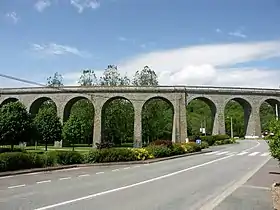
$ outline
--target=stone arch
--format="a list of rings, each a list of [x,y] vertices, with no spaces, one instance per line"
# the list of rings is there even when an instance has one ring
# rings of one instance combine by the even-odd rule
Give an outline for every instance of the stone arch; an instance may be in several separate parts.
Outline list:
[[[259,106],[259,110],[260,124],[262,133],[269,130],[269,124],[271,120],[275,119],[279,119],[280,109],[280,102],[278,99],[268,97],[270,98],[264,98],[261,100],[260,101]]]
[[[190,120],[188,114],[189,115],[193,112],[197,110],[192,110],[193,107],[190,106],[192,102],[199,101],[197,100],[204,102],[209,108],[211,113],[210,114],[209,112],[210,116],[207,115],[207,113],[202,113],[199,115],[204,115],[204,119],[200,119],[201,123],[200,128],[201,126],[206,128],[206,134],[209,130],[211,131],[207,133],[213,134],[214,122],[217,111],[217,107],[213,100],[210,99],[210,98],[202,96],[199,96],[191,98],[191,100],[188,100],[187,107],[187,119]],[[188,129],[190,129],[191,125],[190,121],[189,120],[188,126],[189,124]],[[206,119],[210,117],[212,118],[210,119]],[[197,132],[200,132],[200,130],[197,130]],[[210,129],[207,128],[211,127],[210,128]],[[205,116],[206,115],[208,116]]]
[[[123,145],[124,143],[128,146],[133,146],[134,134],[134,121],[135,109],[134,105],[131,100],[124,96],[114,96],[107,99],[103,104],[101,110],[101,141],[111,142],[117,145]],[[108,109],[110,105],[111,109]],[[106,122],[110,122],[107,125]]]
[[[174,128],[174,124],[175,106],[174,102],[167,98],[163,96],[155,96],[148,98],[142,105],[141,109],[142,129],[142,141],[145,145],[152,141],[159,139],[169,140],[173,140]],[[157,115],[162,113],[164,118],[160,118],[164,120],[165,124],[164,126],[160,123],[156,126],[154,126],[150,125],[150,121],[148,119],[152,117],[154,118],[161,117]],[[158,105],[161,107],[155,107],[154,106],[149,104],[154,100],[159,101]],[[158,112],[156,111],[160,108],[164,108]]]
[[[227,134],[231,135],[230,134],[231,132],[230,130],[231,118],[233,123],[232,125],[233,127],[233,135],[236,133],[238,133],[238,135],[242,135],[246,136],[246,135],[248,132],[248,125],[252,110],[252,106],[251,102],[247,99],[243,97],[232,97],[226,101],[224,108],[225,118],[225,125]],[[226,106],[237,106],[233,104],[235,103],[234,102],[239,104],[242,107],[243,111],[243,120],[244,118],[243,126],[236,123],[240,121],[237,118],[237,117],[242,118],[242,116],[233,115],[230,110],[231,109],[227,110],[228,107]],[[233,102],[232,104],[230,103]]]
[[[4,105],[12,102],[16,102],[20,100],[19,99],[14,97],[11,97],[4,99],[0,105],[0,107]]]
[[[57,111],[57,106],[53,99],[52,99],[49,97],[41,97],[37,98],[32,102],[30,106],[29,111],[33,117],[34,116],[38,113],[38,112],[41,107],[44,103],[50,103],[54,104],[56,113]]]
[[[86,100],[93,106],[93,110],[95,108],[94,105],[90,99],[84,96],[77,96],[73,97],[69,100],[68,100],[63,109],[63,122],[65,122],[69,119],[71,112],[71,110],[74,104],[79,101],[82,100]]]

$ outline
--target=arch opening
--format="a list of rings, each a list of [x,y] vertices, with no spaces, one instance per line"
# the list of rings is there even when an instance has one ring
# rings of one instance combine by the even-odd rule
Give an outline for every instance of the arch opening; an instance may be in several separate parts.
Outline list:
[[[102,108],[101,123],[101,142],[108,142],[113,143],[114,146],[129,147],[133,147],[134,135],[134,108],[132,103],[127,98],[121,97],[114,97],[107,100],[104,104]]]
[[[213,131],[214,121],[216,113],[216,107],[214,103],[214,102],[207,98],[203,97],[199,97],[192,99],[188,104],[186,109],[187,115],[188,136],[201,135],[212,135]]]
[[[280,103],[278,100],[274,99],[266,99],[260,106],[259,114],[260,116],[261,128],[262,134],[267,135],[269,131],[269,125],[272,120],[277,119],[277,115],[279,116],[280,107]]]
[[[19,101],[17,98],[16,98],[11,97],[6,99],[0,104],[0,108],[1,107],[9,103],[11,103]]]
[[[234,98],[227,102],[224,112],[225,118],[225,126],[226,134],[230,136],[237,137],[245,137],[247,131],[248,123],[252,107],[248,101],[242,98]]]
[[[53,109],[57,114],[57,108],[55,103],[51,98],[45,97],[41,97],[37,99],[31,104],[30,109],[29,111],[32,117],[35,117],[38,113],[40,109],[49,108]]]
[[[142,115],[141,113],[142,121],[142,141],[143,145],[146,145],[153,141],[158,140],[168,140],[172,141],[173,122],[174,110],[173,104],[167,99],[162,97],[154,97],[152,98],[151,98],[145,102],[142,108]]]
[[[67,146],[69,146],[69,145],[82,147],[91,146],[92,146],[93,139],[94,125],[94,106],[93,104],[88,98],[84,97],[75,97],[70,100],[67,103],[64,108],[63,117],[63,124],[70,123],[70,124],[75,123],[77,123],[77,126],[82,126],[76,131],[81,133],[80,134],[76,136],[80,137],[76,139],[75,140],[70,142],[68,139],[63,139],[66,140],[62,143]]]

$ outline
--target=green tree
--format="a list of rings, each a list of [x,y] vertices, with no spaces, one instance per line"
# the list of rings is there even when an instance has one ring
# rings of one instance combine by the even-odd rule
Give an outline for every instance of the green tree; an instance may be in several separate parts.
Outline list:
[[[85,70],[83,70],[78,82],[81,86],[93,86],[98,85],[98,83],[96,75],[94,71],[95,70],[87,69]]]
[[[133,85],[138,86],[158,86],[158,78],[155,72],[147,66],[145,66],[141,71],[137,71],[134,76],[133,83]]]
[[[63,127],[63,131],[62,133],[63,139],[67,142],[73,147],[73,152],[75,143],[82,142],[86,139],[87,134],[85,134],[89,131],[87,131],[88,125],[87,125],[85,120],[82,119],[82,118],[75,115],[71,115],[69,119],[65,124]]]
[[[125,82],[121,80],[123,79],[122,78],[118,70],[117,66],[113,65],[108,65],[107,69],[103,72],[103,74],[100,78],[100,84],[103,86],[118,86]]]
[[[27,111],[25,106],[22,103],[18,102],[13,102],[6,104],[0,108],[0,139],[3,145],[4,144],[10,144],[13,151],[14,145],[19,144],[19,142],[27,142],[31,140],[33,131],[32,122],[31,116],[30,115]]]
[[[53,110],[52,108],[43,108],[45,109],[40,109],[38,113],[34,119],[34,124],[36,128],[38,136],[40,141],[44,142],[45,146],[45,150],[47,151],[47,147],[49,143],[54,143],[54,141],[60,141],[62,136],[62,126],[60,120],[57,115]]]
[[[57,72],[55,72],[54,76],[51,76],[47,78],[47,85],[50,87],[59,87],[63,86],[63,79],[62,75]]]

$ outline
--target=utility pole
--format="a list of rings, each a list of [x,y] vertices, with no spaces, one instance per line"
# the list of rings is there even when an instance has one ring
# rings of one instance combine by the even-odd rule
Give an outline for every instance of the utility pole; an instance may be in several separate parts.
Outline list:
[[[233,124],[232,117],[230,117],[231,123],[231,137],[233,140]]]
[[[276,116],[276,120],[278,120],[278,104],[275,104],[275,110]]]

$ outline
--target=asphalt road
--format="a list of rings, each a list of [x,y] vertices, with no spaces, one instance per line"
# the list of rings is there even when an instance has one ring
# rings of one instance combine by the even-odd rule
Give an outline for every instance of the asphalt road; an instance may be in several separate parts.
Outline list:
[[[95,167],[87,168],[80,168],[44,173],[39,173],[0,178],[0,210],[44,210],[48,209],[69,210],[81,210],[85,209],[108,210],[141,210],[145,209],[154,210],[183,210],[212,209],[216,206],[228,195],[247,180],[252,175],[270,158],[266,141],[244,140],[239,144],[226,146],[216,147],[214,152],[144,165]]]

